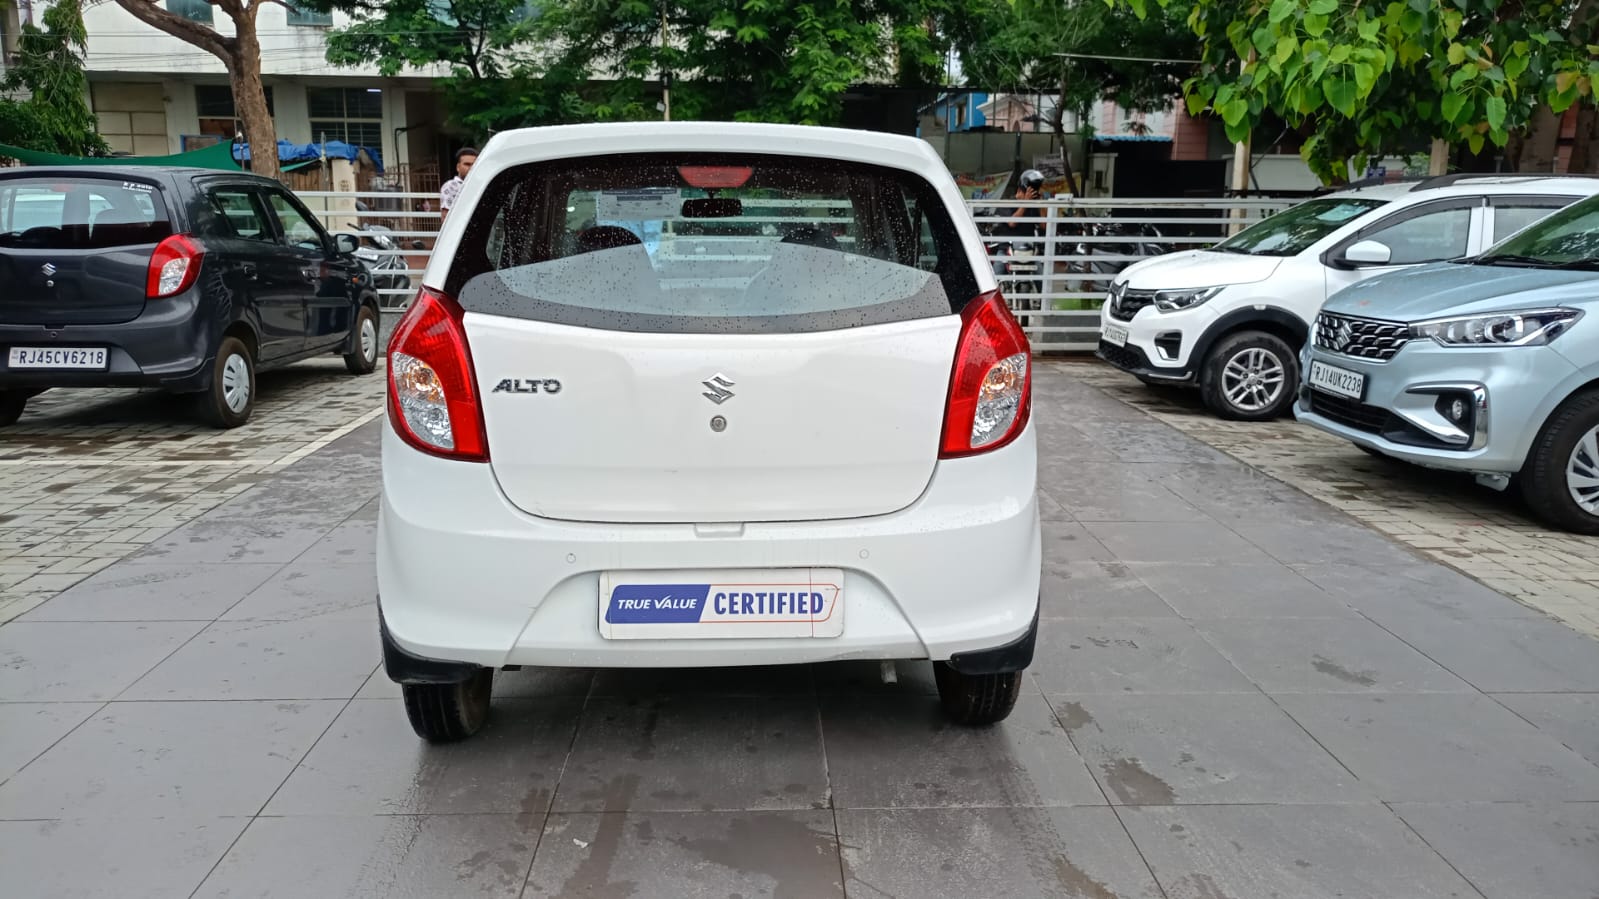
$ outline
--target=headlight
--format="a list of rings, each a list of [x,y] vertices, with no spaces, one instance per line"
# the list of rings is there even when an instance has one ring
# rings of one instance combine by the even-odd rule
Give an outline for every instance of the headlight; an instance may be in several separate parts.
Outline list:
[[[1541,309],[1510,311],[1471,316],[1432,319],[1411,325],[1412,337],[1431,339],[1444,346],[1527,346],[1547,344],[1564,332],[1583,315],[1582,311],[1568,308]]]
[[[1177,311],[1194,307],[1207,301],[1223,290],[1225,286],[1214,286],[1202,288],[1179,290],[1163,290],[1155,292],[1155,304],[1160,311]]]

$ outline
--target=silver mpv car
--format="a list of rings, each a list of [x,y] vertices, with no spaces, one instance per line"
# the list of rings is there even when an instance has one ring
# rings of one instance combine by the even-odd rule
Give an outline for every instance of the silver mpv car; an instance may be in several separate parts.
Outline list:
[[[1590,198],[1549,216],[1476,257],[1382,275],[1339,292],[1325,303],[1301,359],[1305,377],[1294,412],[1300,420],[1377,453],[1425,466],[1474,473],[1480,483],[1502,490],[1515,482],[1534,511],[1554,525],[1579,533],[1599,534],[1599,198]]]

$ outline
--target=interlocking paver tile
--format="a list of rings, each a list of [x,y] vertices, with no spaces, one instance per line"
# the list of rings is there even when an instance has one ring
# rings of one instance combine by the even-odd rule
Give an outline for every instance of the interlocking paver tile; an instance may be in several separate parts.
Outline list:
[[[250,424],[228,432],[199,426],[182,399],[124,390],[51,390],[33,399],[21,421],[5,429],[0,451],[0,622],[16,617],[221,504],[381,411],[384,382],[382,376],[350,377],[339,360],[310,361],[262,376],[256,411]],[[333,505],[324,496],[319,505],[325,511]]]

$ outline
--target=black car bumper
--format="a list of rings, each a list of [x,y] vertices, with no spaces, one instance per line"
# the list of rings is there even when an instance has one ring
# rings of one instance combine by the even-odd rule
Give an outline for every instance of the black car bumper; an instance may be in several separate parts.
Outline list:
[[[49,326],[0,323],[0,389],[38,390],[59,387],[155,387],[178,392],[200,391],[209,386],[211,375],[210,360],[216,341],[214,324],[199,312],[200,299],[192,292],[177,297],[148,302],[139,316],[129,322],[110,324]],[[76,348],[106,348],[108,365],[103,370],[10,368],[11,347]]]
[[[1115,367],[1143,379],[1176,384],[1192,383],[1195,377],[1193,366],[1169,367],[1154,367],[1143,350],[1135,346],[1118,346],[1101,340],[1095,354],[1097,357]]]

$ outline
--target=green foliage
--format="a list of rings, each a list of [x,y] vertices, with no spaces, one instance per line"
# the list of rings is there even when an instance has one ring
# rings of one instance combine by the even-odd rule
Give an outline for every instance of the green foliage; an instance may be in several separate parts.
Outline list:
[[[384,3],[361,0],[315,0],[307,5],[324,9],[342,8],[352,16],[352,25],[329,33],[326,59],[339,66],[375,65],[383,75],[392,77],[414,69],[442,68],[446,73],[435,81],[457,128],[478,136],[509,128],[587,120],[596,113],[580,93],[580,81],[569,70],[544,66],[534,52],[535,9],[525,0],[393,0]]]
[[[60,0],[44,10],[41,28],[28,24],[21,28],[15,64],[8,72],[2,86],[6,92],[29,95],[25,100],[0,100],[0,142],[28,149],[74,155],[106,155],[110,150],[98,133],[96,120],[87,103],[88,86],[81,59],[87,42],[79,0]]]
[[[1592,93],[1599,72],[1592,0],[1398,0],[1356,3],[1322,0],[1170,0],[1104,0],[1139,15],[1188,5],[1188,25],[1201,42],[1203,65],[1184,83],[1190,110],[1212,109],[1221,116],[1231,140],[1246,138],[1268,113],[1281,118],[1307,135],[1302,154],[1322,178],[1336,180],[1351,157],[1361,166],[1368,155],[1398,152],[1425,140],[1441,138],[1479,152],[1489,143],[1505,146],[1512,132],[1523,127],[1541,102],[1559,112]]]
[[[542,8],[534,33],[548,46],[556,48],[551,67],[638,86],[671,72],[673,118],[834,124],[842,117],[845,93],[864,82],[919,86],[939,83],[952,37],[969,31],[980,10],[993,6],[995,0],[657,0],[552,0]],[[662,47],[663,9],[668,40]]]
[[[1191,64],[1099,59],[1067,59],[1058,54],[1137,57],[1166,60],[1197,59],[1201,43],[1187,24],[1188,0],[1134,10],[1127,2],[1114,5],[1094,0],[1013,0],[984,6],[973,24],[957,35],[966,81],[991,90],[1044,89],[1059,93],[1065,109],[1084,110],[1102,98],[1113,98],[1124,108],[1141,111],[1165,110],[1182,94],[1183,79],[1193,70]]]

